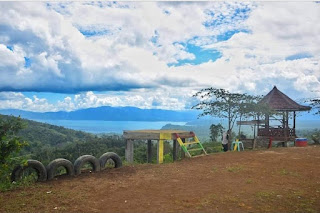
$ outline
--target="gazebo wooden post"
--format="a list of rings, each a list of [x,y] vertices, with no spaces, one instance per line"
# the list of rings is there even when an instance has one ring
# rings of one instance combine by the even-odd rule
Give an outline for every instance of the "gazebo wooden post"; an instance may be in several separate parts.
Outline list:
[[[296,136],[296,131],[295,133],[296,123],[296,111],[293,111],[293,133],[295,138]],[[295,143],[295,139],[294,142],[294,147],[296,144]]]
[[[134,148],[133,144],[134,140],[130,139],[128,139],[127,141],[126,139],[126,144],[125,155],[126,161],[129,163],[133,163],[133,152]]]
[[[285,118],[284,116],[285,122],[285,127],[284,132],[285,130],[284,136],[285,134],[285,139],[284,146],[287,147],[288,147],[288,139],[290,135],[289,130],[288,120],[289,118],[288,113],[289,115],[288,111],[284,111]]]
[[[296,124],[296,111],[293,111],[293,128],[295,132]]]

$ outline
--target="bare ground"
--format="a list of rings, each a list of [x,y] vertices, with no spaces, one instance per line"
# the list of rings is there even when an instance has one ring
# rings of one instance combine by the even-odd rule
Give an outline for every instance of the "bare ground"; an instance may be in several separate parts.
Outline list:
[[[320,146],[277,148],[266,150],[221,153],[189,159],[185,159],[177,162],[160,165],[152,165],[148,164],[129,166],[96,173],[86,173],[74,178],[65,177],[43,183],[38,183],[33,186],[0,194],[0,212],[149,212],[294,212],[320,212]]]

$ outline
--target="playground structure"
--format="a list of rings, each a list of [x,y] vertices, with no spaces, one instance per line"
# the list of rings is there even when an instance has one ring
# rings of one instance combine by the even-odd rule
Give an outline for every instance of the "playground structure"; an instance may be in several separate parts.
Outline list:
[[[134,145],[134,140],[147,140],[147,162],[151,164],[152,152],[152,141],[157,141],[157,163],[159,164],[163,163],[164,141],[171,140],[173,141],[173,160],[175,161],[177,160],[177,156],[179,145],[188,158],[193,156],[194,151],[202,151],[205,155],[207,154],[201,143],[198,139],[196,135],[192,132],[180,130],[139,130],[129,131],[125,130],[123,133],[123,137],[125,138],[126,142],[125,157],[127,162],[133,163]],[[189,146],[193,145],[198,145],[198,148],[193,148],[189,149]],[[186,141],[186,139],[191,139],[191,141]]]

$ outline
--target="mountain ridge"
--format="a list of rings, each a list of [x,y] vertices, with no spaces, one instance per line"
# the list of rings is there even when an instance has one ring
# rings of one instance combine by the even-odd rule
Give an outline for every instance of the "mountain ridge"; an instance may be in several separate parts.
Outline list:
[[[13,109],[8,109],[0,110],[0,114],[9,115],[20,116],[27,119],[40,119],[63,120],[94,120],[117,121],[188,121],[193,120],[197,118],[198,112],[193,110],[181,111],[170,110],[156,109],[143,109],[135,107],[119,107],[103,106],[101,107],[82,109],[77,110],[68,112],[64,111],[52,112],[35,112]]]

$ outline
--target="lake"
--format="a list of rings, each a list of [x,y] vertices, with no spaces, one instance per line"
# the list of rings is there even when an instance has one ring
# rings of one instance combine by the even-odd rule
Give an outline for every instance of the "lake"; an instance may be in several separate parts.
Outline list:
[[[186,125],[187,122],[157,121],[111,121],[89,120],[43,120],[37,119],[36,121],[64,127],[67,128],[88,132],[96,134],[103,133],[111,133],[122,134],[124,129],[125,130],[153,129],[160,129],[167,124],[180,125]],[[320,120],[303,120],[297,120],[296,130],[309,130],[317,128],[320,129]],[[205,122],[197,119],[197,123],[191,124],[197,126],[201,125],[206,124],[204,128],[208,131],[209,136],[209,125],[208,121]],[[242,126],[242,131],[248,134],[252,134],[253,132],[250,126]],[[237,126],[235,125],[234,131],[237,131]],[[219,123],[214,121],[213,121],[209,123]]]
[[[150,129],[161,129],[165,125],[169,123],[176,125],[184,125],[187,123],[185,122],[157,121],[153,122],[145,121],[111,121],[89,120],[45,120],[35,119],[35,121],[46,123],[72,129],[77,130],[88,132],[96,134],[103,133],[113,133],[122,134],[124,130],[129,130]]]

